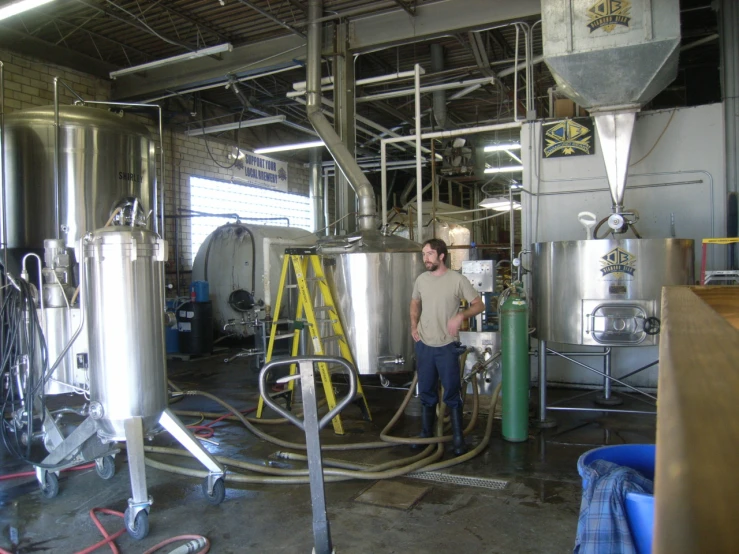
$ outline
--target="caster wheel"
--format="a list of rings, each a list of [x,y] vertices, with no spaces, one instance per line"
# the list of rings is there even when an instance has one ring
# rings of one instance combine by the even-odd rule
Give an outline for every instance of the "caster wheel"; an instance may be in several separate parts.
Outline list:
[[[145,510],[141,510],[136,516],[132,527],[128,523],[129,519],[128,514],[130,509],[127,509],[123,520],[126,522],[126,528],[129,535],[135,540],[142,540],[148,535],[149,527],[148,512]]]
[[[45,483],[40,486],[42,494],[47,498],[51,499],[57,496],[59,492],[59,485],[58,478],[56,474],[52,472],[45,472]]]
[[[116,469],[113,456],[106,456],[96,461],[96,465],[95,469],[100,478],[106,480],[110,479],[115,475]]]
[[[203,482],[202,487],[203,494],[205,498],[210,504],[215,505],[222,503],[225,497],[225,485],[223,480],[224,479],[220,478],[214,482],[212,495],[208,493],[208,489],[207,480]]]

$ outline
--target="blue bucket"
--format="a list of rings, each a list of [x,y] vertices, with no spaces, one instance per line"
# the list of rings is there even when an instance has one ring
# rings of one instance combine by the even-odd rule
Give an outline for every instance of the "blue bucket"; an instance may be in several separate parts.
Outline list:
[[[578,472],[583,480],[583,488],[587,489],[589,484],[583,469],[595,460],[603,460],[636,470],[649,480],[654,480],[655,462],[655,444],[628,444],[602,447],[588,451],[579,458],[577,466]],[[649,494],[632,492],[626,494],[626,512],[627,520],[639,554],[651,554],[654,523],[654,496]]]

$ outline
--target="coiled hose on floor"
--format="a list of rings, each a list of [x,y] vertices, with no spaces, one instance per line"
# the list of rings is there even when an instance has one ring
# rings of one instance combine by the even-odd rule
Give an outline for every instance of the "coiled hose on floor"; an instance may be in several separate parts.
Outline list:
[[[376,480],[397,477],[418,471],[433,471],[450,467],[466,461],[476,456],[486,448],[491,437],[495,408],[501,385],[497,386],[491,398],[485,432],[482,441],[473,449],[461,456],[440,462],[444,452],[443,442],[451,440],[451,436],[439,436],[423,439],[415,437],[394,437],[388,434],[399,419],[412,396],[415,385],[415,378],[400,407],[381,433],[383,441],[340,445],[322,445],[322,451],[342,451],[383,448],[400,444],[429,444],[422,452],[413,456],[368,467],[339,460],[325,459],[324,477],[326,482],[334,482],[352,479]],[[288,469],[276,468],[216,455],[217,460],[231,469],[237,468],[264,475],[247,475],[240,473],[229,472],[227,478],[229,482],[256,484],[304,484],[309,482],[309,469]],[[250,431],[258,437],[284,448],[300,450],[305,448],[304,444],[279,439],[260,430],[230,404],[209,393],[201,391],[182,391],[185,396],[203,396],[216,402],[230,412]],[[151,467],[182,475],[201,478],[208,477],[208,470],[188,468],[166,463],[146,457],[146,464]],[[145,452],[190,457],[189,452],[177,448],[146,446]],[[472,381],[475,394],[472,419],[465,432],[469,432],[475,424],[479,405],[476,382]],[[278,452],[278,457],[298,461],[308,460],[304,455]],[[437,434],[441,435],[444,423],[440,416],[437,421]],[[440,403],[440,413],[444,413],[444,404]]]

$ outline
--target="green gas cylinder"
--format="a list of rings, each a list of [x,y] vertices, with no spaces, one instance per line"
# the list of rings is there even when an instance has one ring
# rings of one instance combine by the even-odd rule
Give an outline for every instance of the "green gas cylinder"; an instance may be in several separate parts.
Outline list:
[[[530,373],[528,347],[528,304],[519,288],[513,288],[509,296],[504,302],[500,310],[502,365],[502,433],[505,440],[513,442],[527,441],[528,436]]]

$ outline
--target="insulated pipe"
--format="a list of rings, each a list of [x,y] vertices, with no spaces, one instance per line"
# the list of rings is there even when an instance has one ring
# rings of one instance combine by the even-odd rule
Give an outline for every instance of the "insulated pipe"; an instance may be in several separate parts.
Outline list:
[[[433,104],[434,118],[439,128],[446,129],[447,123],[446,94],[444,90],[438,90],[433,93]],[[431,69],[433,73],[443,71],[444,67],[444,63],[443,59],[444,53],[443,47],[437,43],[430,44],[430,53]]]
[[[59,166],[60,162],[60,119],[59,114],[58,77],[54,77],[53,81],[54,121],[54,205],[54,216],[55,238],[60,240],[60,231],[61,219],[60,214],[61,204],[60,181],[60,170]]]
[[[0,60],[0,196],[0,201],[2,204],[2,240],[0,243],[3,249],[3,270],[6,274],[8,270],[7,253],[8,248],[7,227],[7,212],[5,182],[5,146],[4,105],[4,64]],[[0,300],[4,297],[0,294]]]
[[[321,110],[321,94],[320,90],[321,72],[321,25],[317,20],[321,17],[323,9],[323,0],[310,0],[308,6],[309,23],[308,28],[307,60],[306,67],[307,76],[306,83],[306,109],[308,117],[319,136],[354,190],[358,198],[358,220],[359,228],[364,231],[374,230],[376,226],[376,203],[373,188],[352,154],[335,131],[333,127]]]
[[[423,240],[422,236],[423,226],[422,199],[423,192],[422,175],[421,142],[422,138],[421,125],[421,106],[420,83],[420,64],[415,64],[415,97],[416,149],[416,180],[417,202],[417,242],[422,244]]]
[[[309,174],[310,197],[313,210],[313,227],[315,232],[321,229],[327,224],[323,217],[324,189],[322,176],[321,149],[314,148],[310,149]]]

